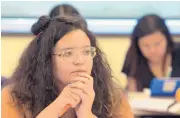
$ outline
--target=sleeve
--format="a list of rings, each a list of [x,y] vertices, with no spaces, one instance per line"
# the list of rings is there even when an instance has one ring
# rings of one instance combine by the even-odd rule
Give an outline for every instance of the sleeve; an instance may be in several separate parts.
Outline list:
[[[122,89],[118,88],[118,90],[116,87],[116,92],[114,93],[116,93],[115,97],[116,95],[115,102],[115,106],[113,112],[114,110],[113,114],[113,118],[134,118],[134,116],[129,103],[128,100],[127,96],[125,94]]]
[[[2,98],[1,103],[1,110],[2,108],[1,113],[2,113],[1,117],[4,118],[23,118],[18,109],[16,108],[15,103],[14,103],[12,98],[10,94],[10,87],[8,86],[4,88],[1,93],[1,100]]]

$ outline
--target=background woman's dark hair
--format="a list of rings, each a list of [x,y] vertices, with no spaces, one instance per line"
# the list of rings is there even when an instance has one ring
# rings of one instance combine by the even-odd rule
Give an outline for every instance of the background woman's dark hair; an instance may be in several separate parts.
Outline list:
[[[50,10],[49,16],[52,18],[56,16],[61,15],[61,16],[64,15],[80,15],[80,14],[76,8],[71,5],[67,4],[62,4],[60,5],[55,6],[51,11]]]
[[[52,72],[52,51],[57,41],[61,39],[67,33],[77,29],[80,29],[86,33],[90,40],[92,46],[96,47],[97,51],[97,54],[93,60],[93,64],[92,75],[94,79],[95,100],[93,106],[93,112],[100,118],[108,118],[112,113],[112,107],[114,104],[114,100],[113,84],[111,78],[111,70],[109,66],[100,49],[98,48],[95,37],[87,28],[83,18],[77,17],[76,18],[71,16],[65,17],[56,17],[52,19],[46,16],[42,16],[32,27],[33,34],[37,35],[35,39],[31,42],[22,55],[20,59],[17,67],[11,78],[14,80],[14,86],[11,93],[13,98],[18,100],[18,107],[22,108],[25,105],[32,115],[33,118],[39,114],[42,110],[55,100],[58,95],[55,85],[55,81]]]
[[[172,52],[174,46],[173,42],[172,37],[165,23],[165,20],[159,16],[157,15],[151,14],[153,15],[146,15],[139,19],[136,26],[135,27],[132,34],[131,39],[131,44],[128,50],[125,62],[125,68],[129,68],[129,75],[127,76],[131,76],[134,77],[136,73],[136,71],[139,65],[145,63],[143,64],[147,64],[147,60],[143,55],[140,50],[138,44],[139,39],[145,36],[153,33],[158,31],[160,32],[166,37],[167,41],[167,49],[166,54],[171,53],[171,50]],[[163,62],[165,63],[165,57]],[[164,67],[162,67],[162,68],[164,72]]]

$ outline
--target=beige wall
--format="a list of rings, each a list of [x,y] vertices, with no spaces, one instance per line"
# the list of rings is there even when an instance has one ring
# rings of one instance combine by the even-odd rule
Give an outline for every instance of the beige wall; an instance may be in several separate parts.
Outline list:
[[[126,85],[126,81],[124,77],[120,74],[120,71],[123,65],[124,59],[130,42],[128,37],[99,37],[97,38],[99,43],[100,48],[104,51],[107,56],[108,62],[109,62],[115,76],[117,81],[120,82],[123,87]]]
[[[123,87],[126,85],[126,80],[120,73],[120,71],[122,67],[126,52],[129,45],[129,38],[127,37],[106,37],[98,36],[97,39],[99,43],[100,48],[106,53],[107,57],[108,60],[115,76],[116,78],[117,76],[117,81],[121,83]],[[1,41],[1,47],[2,45],[1,51],[2,55],[1,56],[2,61],[1,64],[2,64],[1,71],[1,75],[8,77],[11,75],[18,62],[18,60],[21,54],[24,49],[33,38],[34,37],[26,36],[13,36],[15,37],[9,36],[2,36]]]

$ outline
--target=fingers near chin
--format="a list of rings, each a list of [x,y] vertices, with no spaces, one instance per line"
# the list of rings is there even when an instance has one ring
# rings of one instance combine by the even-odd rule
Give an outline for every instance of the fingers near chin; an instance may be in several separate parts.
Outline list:
[[[71,90],[72,92],[73,93],[79,96],[81,99],[82,100],[86,98],[87,100],[87,95],[88,97],[87,93],[85,93],[83,89],[77,89],[75,88]]]
[[[93,78],[89,75],[86,73],[79,73],[78,75],[82,77],[84,77],[88,79],[89,80],[93,81]]]

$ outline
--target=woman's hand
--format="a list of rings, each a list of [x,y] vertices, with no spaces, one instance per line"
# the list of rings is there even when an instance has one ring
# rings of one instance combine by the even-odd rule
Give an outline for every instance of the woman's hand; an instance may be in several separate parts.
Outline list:
[[[97,118],[93,115],[92,110],[92,105],[94,101],[95,93],[93,89],[93,78],[87,74],[85,73],[79,73],[78,76],[72,79],[71,84],[68,85],[64,87],[64,88],[58,97],[47,107],[39,114],[37,118],[49,117],[48,116],[48,115],[54,117],[59,117],[63,115],[65,111],[65,107],[68,105],[70,105],[69,107],[75,108],[76,114],[78,118]]]
[[[92,110],[92,105],[94,101],[95,95],[95,93],[93,87],[93,78],[89,75],[85,73],[78,73],[78,76],[72,80],[72,84],[69,85],[71,89],[70,89],[72,93],[78,95],[81,100],[81,101],[75,108],[76,114],[78,118],[97,118],[93,115]]]

